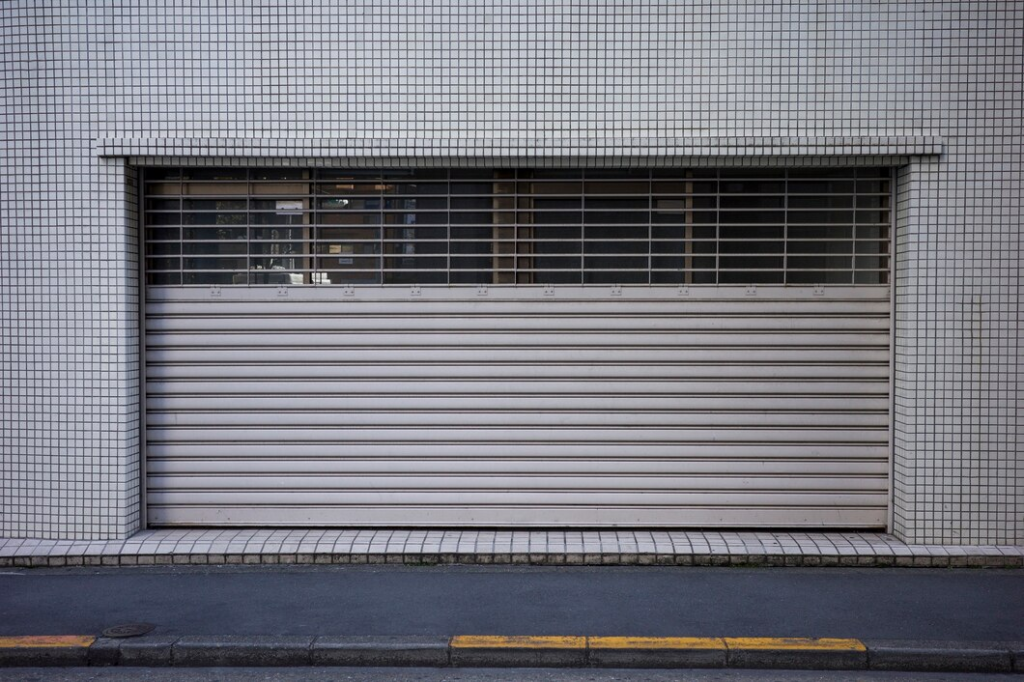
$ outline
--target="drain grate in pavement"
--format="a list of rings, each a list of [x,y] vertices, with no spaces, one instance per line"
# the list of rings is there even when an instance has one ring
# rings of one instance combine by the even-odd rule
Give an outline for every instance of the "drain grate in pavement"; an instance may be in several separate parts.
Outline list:
[[[144,635],[152,631],[156,625],[145,623],[130,623],[114,626],[106,629],[102,631],[103,636],[111,638],[126,638],[140,636]]]

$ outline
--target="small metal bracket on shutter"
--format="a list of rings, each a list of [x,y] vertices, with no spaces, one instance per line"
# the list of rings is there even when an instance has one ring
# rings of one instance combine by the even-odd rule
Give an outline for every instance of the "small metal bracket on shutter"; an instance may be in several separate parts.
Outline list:
[[[287,297],[289,294],[287,287],[278,287],[277,290],[277,296],[280,297]]]
[[[754,285],[749,285],[746,287],[745,296],[757,296],[757,287]]]
[[[422,294],[420,286],[413,286],[410,288],[409,295],[412,297],[421,297]]]
[[[678,289],[677,294],[679,296],[688,296],[690,295],[690,291],[688,286],[682,286]]]
[[[484,297],[488,296],[488,287],[482,285],[477,288],[476,296],[480,297]]]
[[[345,286],[342,291],[343,296],[348,297],[354,297],[355,293],[354,287],[350,286]]]
[[[210,289],[210,297],[221,297],[222,293],[221,292],[221,288],[218,286],[211,286]]]
[[[825,289],[824,285],[815,285],[813,291],[813,296],[820,297],[825,295]]]
[[[620,285],[616,285],[611,287],[611,296],[616,297],[622,297],[622,289]]]
[[[546,297],[555,297],[555,287],[551,285],[547,285],[544,289],[543,295]]]

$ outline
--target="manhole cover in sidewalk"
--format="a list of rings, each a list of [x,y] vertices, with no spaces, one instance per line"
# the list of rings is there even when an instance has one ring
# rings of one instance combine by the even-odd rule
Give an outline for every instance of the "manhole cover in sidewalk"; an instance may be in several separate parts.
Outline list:
[[[111,638],[121,638],[134,637],[144,635],[152,631],[156,626],[146,623],[129,623],[115,626],[102,631],[103,636]]]

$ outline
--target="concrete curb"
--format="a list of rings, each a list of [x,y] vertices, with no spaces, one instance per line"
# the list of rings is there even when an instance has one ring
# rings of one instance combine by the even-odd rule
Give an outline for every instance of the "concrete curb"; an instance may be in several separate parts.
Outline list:
[[[772,641],[761,641],[754,638],[726,638],[727,652],[727,666],[731,668],[763,668],[786,669],[827,670],[863,670],[868,668],[868,651],[860,640],[813,640],[802,646],[800,640],[783,638]],[[828,642],[830,646],[817,646],[818,642]]]
[[[588,661],[590,666],[615,668],[626,667],[661,668],[725,668],[728,662],[728,651],[724,638],[639,638],[589,637],[588,642]]]
[[[310,654],[313,637],[283,636],[184,636],[172,645],[171,665],[184,667],[267,666],[304,666],[312,664]]]
[[[0,667],[44,667],[55,666],[64,667],[89,665],[89,650],[85,648],[47,647],[0,649]]]
[[[588,645],[587,638],[575,636],[556,637],[546,636],[495,637],[489,636],[454,636],[449,643],[451,665],[458,667],[585,667],[587,663]]]
[[[620,668],[747,668],[932,672],[1024,672],[1024,642],[946,642],[942,641],[768,638],[682,638],[403,636],[379,637],[246,636],[146,636],[126,639],[76,637],[89,643],[47,645],[38,638],[0,638],[0,667],[43,666],[151,666],[156,667],[271,666],[567,667]]]
[[[97,642],[94,636],[72,635],[63,635],[43,636],[6,637],[0,636],[0,666],[81,666],[88,665],[90,648]]]
[[[879,670],[926,672],[1012,672],[1016,664],[1017,672],[1024,672],[1024,657],[1020,656],[1021,647],[1012,643],[922,641],[912,640],[866,640],[864,644],[868,647],[871,669]]]
[[[398,666],[445,667],[450,664],[449,644],[450,638],[442,636],[406,637],[330,637],[322,636],[314,639],[311,645],[311,664],[330,666]]]

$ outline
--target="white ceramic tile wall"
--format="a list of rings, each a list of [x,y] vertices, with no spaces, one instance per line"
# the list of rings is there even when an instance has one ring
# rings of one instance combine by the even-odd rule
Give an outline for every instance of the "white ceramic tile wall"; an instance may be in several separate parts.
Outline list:
[[[663,164],[668,163],[875,163],[865,153],[906,165],[899,173],[894,530],[909,541],[959,543],[1024,542],[1024,468],[1020,461],[1020,228],[1024,102],[1024,2],[731,1],[477,0],[301,0],[282,2],[152,0],[8,1],[0,3],[2,130],[0,134],[0,333],[2,337],[1,535],[59,538],[123,538],[139,527],[139,417],[137,233],[131,168],[119,154],[178,163],[310,162],[347,163]],[[903,156],[926,153],[941,138],[943,156]]]
[[[908,540],[948,543],[1024,542],[1024,460],[1022,456],[1021,349],[1022,196],[1024,160],[1024,9],[1021,2],[944,2],[919,27],[920,77],[915,84],[932,102],[923,113],[925,126],[946,140],[942,159],[918,162],[900,170],[897,220],[896,375],[894,490],[894,531]]]

